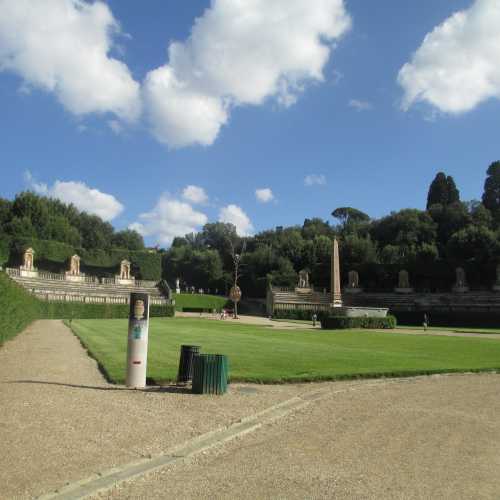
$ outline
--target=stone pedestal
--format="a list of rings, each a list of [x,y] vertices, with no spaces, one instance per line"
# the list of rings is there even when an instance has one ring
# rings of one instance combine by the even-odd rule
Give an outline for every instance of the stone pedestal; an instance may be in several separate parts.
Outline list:
[[[452,288],[452,292],[454,293],[461,294],[469,292],[469,287],[467,286],[455,286]]]
[[[118,276],[115,276],[115,284],[129,286],[133,286],[135,283],[135,278],[125,279]]]
[[[23,267],[21,267],[20,270],[20,277],[33,278],[37,278],[38,276],[38,270],[33,268],[29,269],[27,269]]]
[[[395,293],[402,294],[410,294],[414,292],[414,289],[410,287],[411,288],[405,287],[396,287],[394,290]]]
[[[495,284],[492,289],[493,289],[494,292],[500,292],[500,284]]]
[[[70,274],[68,271],[65,276],[65,280],[67,281],[80,283],[85,281],[85,275],[83,274],[76,275],[74,274]]]
[[[347,294],[358,294],[364,291],[363,290],[361,287],[346,287],[348,288],[344,288],[343,292]]]

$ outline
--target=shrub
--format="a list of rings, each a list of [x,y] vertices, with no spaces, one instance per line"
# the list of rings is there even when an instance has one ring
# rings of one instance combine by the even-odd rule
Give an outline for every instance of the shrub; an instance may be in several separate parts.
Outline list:
[[[304,320],[308,321],[312,321],[312,316],[316,311],[310,310],[275,310],[273,313],[273,318],[278,319]],[[318,320],[320,316],[320,312],[316,312]]]
[[[396,318],[390,315],[386,317],[357,317],[335,316],[323,316],[321,320],[321,325],[323,329],[357,329],[361,328],[366,329],[394,329],[396,326]]]

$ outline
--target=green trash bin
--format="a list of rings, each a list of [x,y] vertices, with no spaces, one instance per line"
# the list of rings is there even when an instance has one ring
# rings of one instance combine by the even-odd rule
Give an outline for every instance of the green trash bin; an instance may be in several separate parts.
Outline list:
[[[193,359],[193,369],[192,392],[196,394],[223,394],[227,392],[229,373],[228,359],[226,355],[212,354],[198,354]]]

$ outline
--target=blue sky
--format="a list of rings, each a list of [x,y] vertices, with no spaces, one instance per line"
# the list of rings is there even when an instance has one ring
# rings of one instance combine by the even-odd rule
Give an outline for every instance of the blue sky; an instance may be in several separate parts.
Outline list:
[[[26,188],[76,203],[82,209],[102,215],[119,228],[134,227],[145,235],[147,243],[167,246],[173,237],[200,228],[205,221],[234,221],[243,235],[280,225],[301,224],[306,217],[328,218],[337,206],[355,206],[376,218],[405,207],[424,207],[429,184],[440,169],[454,177],[464,200],[480,199],[487,166],[499,158],[498,124],[500,88],[500,6],[498,0],[385,0],[377,3],[364,0],[249,0],[233,1],[113,0],[103,3],[78,0],[0,0],[0,146],[1,196],[9,198]]]

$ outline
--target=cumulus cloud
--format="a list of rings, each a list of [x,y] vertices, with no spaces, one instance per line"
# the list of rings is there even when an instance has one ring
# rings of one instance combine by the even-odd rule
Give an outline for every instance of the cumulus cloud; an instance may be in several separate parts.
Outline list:
[[[470,8],[453,14],[431,32],[426,35],[422,43],[409,62],[402,67],[397,80],[404,90],[402,108],[407,111],[415,102],[425,102],[444,112],[455,114],[466,112],[473,109],[482,102],[490,98],[500,98],[500,3],[496,0],[476,0]]]
[[[150,72],[144,81],[143,94],[153,133],[158,140],[173,148],[195,144],[209,145],[214,142],[222,126],[228,122],[232,107],[244,105],[260,105],[271,96],[284,106],[293,104],[308,82],[323,81],[323,72],[335,41],[350,29],[351,21],[345,9],[343,0],[246,0],[212,0],[211,6],[195,22],[188,39],[184,42],[172,42],[168,48],[169,60],[167,64]]]
[[[175,237],[197,232],[200,227],[207,223],[208,219],[204,213],[194,210],[190,204],[174,199],[165,194],[161,196],[156,205],[150,212],[144,213],[139,216],[139,220],[128,227],[137,231],[144,237],[155,237],[160,244],[170,245]]]
[[[115,218],[124,210],[124,206],[111,194],[104,193],[96,189],[88,187],[85,183],[76,181],[70,181],[66,182],[57,180],[52,186],[42,183],[36,181],[28,170],[25,174],[25,181],[28,183],[29,187],[39,194],[58,199],[63,202],[68,204],[72,204],[77,208],[82,211],[99,216],[105,221],[109,221]]]
[[[0,0],[0,71],[8,71],[18,74],[23,80],[22,88],[35,87],[54,94],[67,110],[76,115],[111,112],[123,120],[130,121],[137,119],[140,113],[140,85],[134,81],[127,66],[118,60],[109,56],[115,36],[120,33],[120,28],[107,5],[100,1],[91,3],[81,0]]]
[[[208,196],[203,188],[198,186],[192,185],[187,185],[182,192],[182,196],[186,201],[197,204],[205,204],[208,200]]]
[[[321,174],[308,174],[304,179],[304,185],[308,187],[314,186],[317,185],[326,185],[327,181],[325,175]]]
[[[231,204],[220,209],[219,216],[219,222],[232,223],[236,228],[237,234],[241,236],[248,236],[253,234],[254,228],[249,218],[242,208],[233,204]]]
[[[255,192],[256,200],[262,203],[267,203],[273,200],[274,199],[274,195],[271,189],[269,188],[264,188],[260,189],[257,189]]]
[[[365,101],[356,99],[351,99],[349,102],[349,106],[353,108],[359,112],[372,110],[373,106],[369,101]]]

